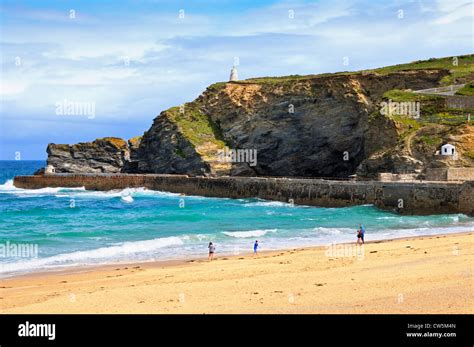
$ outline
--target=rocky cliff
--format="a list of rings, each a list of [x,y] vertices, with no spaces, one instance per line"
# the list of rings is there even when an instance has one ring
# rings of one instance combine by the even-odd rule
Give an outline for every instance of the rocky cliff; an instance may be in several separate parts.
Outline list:
[[[53,166],[57,173],[117,173],[121,172],[123,167],[130,159],[130,152],[129,147],[125,141],[119,138],[107,137],[90,142],[80,143],[72,145],[58,144],[49,144],[47,148],[48,157],[47,164]]]
[[[444,141],[458,141],[462,153],[466,153],[462,165],[474,165],[471,158],[472,128],[468,124],[446,125],[422,124],[414,120],[380,114],[380,104],[391,91],[406,91],[432,88],[442,84],[455,82],[452,70],[423,63],[415,68],[387,68],[365,72],[306,76],[292,76],[276,78],[260,78],[212,85],[194,101],[163,111],[154,121],[150,129],[141,137],[126,141],[108,138],[75,145],[48,145],[48,164],[53,165],[57,172],[105,172],[202,174],[237,175],[346,177],[356,173],[364,177],[374,177],[378,171],[416,171],[433,164],[432,152]],[[439,100],[427,98],[423,100],[424,111],[437,112],[444,111]],[[472,74],[474,63],[473,56],[467,56],[460,64],[472,64],[462,70]],[[237,152],[230,163],[221,153]],[[249,150],[257,156],[254,161],[249,160]]]

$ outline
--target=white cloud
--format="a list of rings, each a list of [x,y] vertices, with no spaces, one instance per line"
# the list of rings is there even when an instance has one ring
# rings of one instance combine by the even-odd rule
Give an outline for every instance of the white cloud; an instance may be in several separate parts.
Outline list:
[[[26,84],[22,82],[18,81],[7,80],[3,80],[0,84],[0,95],[5,96],[9,96],[23,93],[26,88]]]
[[[441,15],[436,19],[434,21],[435,24],[440,24],[445,25],[450,24],[464,18],[471,18],[471,20],[474,20],[474,2],[470,1],[460,0],[438,0],[437,7]],[[471,35],[473,34],[471,28]]]

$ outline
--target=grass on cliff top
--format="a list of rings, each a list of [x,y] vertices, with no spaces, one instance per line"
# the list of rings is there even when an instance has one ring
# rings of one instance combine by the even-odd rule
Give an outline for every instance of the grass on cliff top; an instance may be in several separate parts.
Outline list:
[[[368,72],[376,72],[381,74],[385,74],[400,71],[408,70],[431,69],[447,69],[451,71],[451,75],[444,77],[441,82],[445,85],[452,84],[455,78],[463,77],[474,73],[474,54],[457,56],[457,65],[454,57],[437,58],[433,58],[426,60],[415,61],[410,63],[389,66],[371,70],[365,70]]]
[[[222,134],[218,126],[206,115],[201,112],[197,106],[191,103],[185,103],[184,108],[178,107],[173,107],[167,110],[166,114],[171,120],[175,122],[181,131],[184,137],[188,139],[195,147],[205,144],[207,142],[212,142],[221,148],[225,147],[225,143],[223,140]]]
[[[386,92],[382,95],[385,100],[390,100],[393,102],[420,102],[421,108],[421,117],[417,120],[410,120],[402,116],[397,119],[400,123],[404,123],[411,122],[413,126],[415,124],[411,121],[425,123],[443,124],[448,125],[460,125],[468,122],[468,114],[470,113],[464,110],[446,109],[443,102],[438,102],[443,100],[443,97],[434,95],[426,95],[418,94],[408,91],[394,89]],[[371,115],[370,120],[375,119],[375,115]]]
[[[432,95],[425,95],[414,93],[410,91],[401,90],[397,89],[393,89],[388,91],[383,94],[383,98],[398,102],[407,102],[426,101],[430,101],[439,100],[443,98],[438,96]]]
[[[474,96],[474,82],[472,82],[467,84],[462,88],[460,89],[456,92],[456,95],[469,96]]]
[[[263,77],[251,78],[235,82],[219,82],[212,85],[208,88],[219,88],[223,86],[227,83],[245,84],[250,83],[276,83],[297,81],[330,76],[345,75],[354,75],[364,73],[374,73],[385,74],[408,70],[433,69],[446,69],[451,71],[450,75],[444,77],[440,82],[444,85],[448,85],[453,83],[456,78],[464,77],[469,75],[474,74],[474,54],[457,56],[457,65],[453,57],[437,58],[431,58],[427,60],[414,61],[414,62],[389,66],[385,67],[349,72],[345,71],[333,73],[327,73],[308,75],[293,75],[273,77]]]

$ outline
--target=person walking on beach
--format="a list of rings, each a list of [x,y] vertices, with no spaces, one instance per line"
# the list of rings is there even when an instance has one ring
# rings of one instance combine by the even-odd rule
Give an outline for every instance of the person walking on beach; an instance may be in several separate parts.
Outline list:
[[[365,227],[361,224],[359,224],[359,228],[357,234],[357,244],[364,244]]]
[[[215,247],[212,242],[209,242],[208,248],[209,250],[208,260],[211,262],[214,257],[215,249]]]
[[[258,255],[258,246],[259,248],[258,240],[256,240],[253,247],[254,253],[254,255]]]

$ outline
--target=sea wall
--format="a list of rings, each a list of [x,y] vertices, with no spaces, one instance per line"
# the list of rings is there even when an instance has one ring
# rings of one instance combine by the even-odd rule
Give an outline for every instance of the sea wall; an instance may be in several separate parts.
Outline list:
[[[458,168],[454,168],[451,167],[447,168],[428,168],[426,171],[426,180],[431,181],[467,181],[469,180],[474,181],[474,168],[468,167]]]
[[[419,175],[420,174],[414,173],[405,174],[385,173],[379,173],[378,176],[378,181],[386,182],[399,181],[415,181]]]
[[[474,181],[459,183],[381,182],[373,181],[333,181],[318,179],[273,178],[261,177],[189,177],[185,175],[120,174],[53,174],[33,176],[16,176],[13,183],[17,188],[34,189],[49,187],[84,187],[88,190],[108,190],[138,187],[189,195],[232,198],[249,198],[254,197],[297,204],[327,207],[338,207],[368,204],[373,204],[382,209],[393,210],[403,214],[423,214],[462,213],[474,215]]]
[[[474,110],[474,97],[464,96],[447,96],[446,99],[446,104],[448,108],[456,109],[469,110]]]

